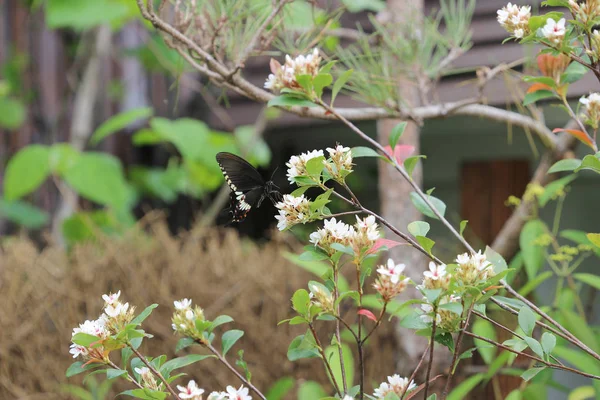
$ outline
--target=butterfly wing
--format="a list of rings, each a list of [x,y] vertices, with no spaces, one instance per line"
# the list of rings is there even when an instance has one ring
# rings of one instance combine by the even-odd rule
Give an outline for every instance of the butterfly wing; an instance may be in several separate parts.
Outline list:
[[[230,199],[230,210],[233,215],[233,222],[239,222],[245,219],[251,209],[259,206],[264,196],[266,183],[258,171],[250,164],[242,158],[230,153],[221,152],[215,157],[231,190]]]
[[[233,215],[233,222],[240,222],[245,219],[252,208],[259,207],[264,196],[264,191],[262,187],[257,187],[246,193],[236,192],[231,192],[230,197],[230,210]]]
[[[265,185],[265,181],[257,170],[249,163],[243,159],[231,153],[221,152],[216,155],[217,161],[229,186],[233,192],[240,192],[244,193],[256,188],[257,187],[262,187]]]

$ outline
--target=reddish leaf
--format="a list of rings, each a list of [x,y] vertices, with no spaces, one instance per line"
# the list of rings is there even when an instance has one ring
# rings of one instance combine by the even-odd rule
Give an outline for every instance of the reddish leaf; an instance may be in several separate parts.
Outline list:
[[[552,133],[555,133],[564,131],[574,136],[582,142],[593,149],[594,149],[594,143],[593,143],[591,138],[584,132],[579,130],[571,129],[555,128]]]
[[[414,153],[415,147],[410,145],[396,145],[394,149],[394,153],[393,155],[396,159],[398,163],[402,165],[405,159],[412,155]],[[392,155],[391,147],[388,145],[383,149],[390,155]]]
[[[377,252],[380,248],[384,246],[390,249],[396,246],[405,244],[407,243],[401,243],[393,240],[387,239],[380,239],[376,240],[372,248],[367,251],[367,254],[371,254]]]
[[[270,69],[273,74],[277,74],[278,72],[281,68],[282,67],[280,63],[276,60],[272,58],[270,61]]]
[[[365,309],[361,309],[359,310],[358,310],[357,314],[362,315],[375,322],[377,321],[377,317],[369,310]]]
[[[541,90],[545,90],[552,91],[552,89],[549,85],[542,83],[534,83],[527,91],[527,93],[532,93]]]

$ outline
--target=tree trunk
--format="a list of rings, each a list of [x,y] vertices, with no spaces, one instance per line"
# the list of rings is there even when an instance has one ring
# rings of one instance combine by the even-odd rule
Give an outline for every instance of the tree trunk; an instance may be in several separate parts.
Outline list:
[[[379,191],[381,202],[381,211],[384,217],[400,230],[405,231],[408,224],[413,221],[420,220],[422,216],[412,204],[409,195],[412,190],[411,186],[388,164],[380,161],[379,170]],[[428,339],[420,336],[416,336],[412,331],[398,327],[396,334],[399,352],[396,357],[397,365],[395,372],[408,377],[416,366],[427,347]],[[402,24],[412,24],[416,29],[420,28],[419,20],[423,18],[423,0],[388,0],[388,15],[382,16],[386,20]],[[422,280],[422,274],[428,266],[428,260],[419,252],[408,246],[398,246],[390,251],[390,255],[396,263],[405,263],[407,275],[418,283]],[[410,145],[415,147],[414,154],[419,154],[420,134],[418,126],[411,122],[407,126],[398,144]],[[399,90],[406,105],[413,106],[419,105],[420,98],[417,87],[408,81],[405,85],[401,83]],[[378,140],[385,145],[393,127],[401,121],[397,120],[380,120],[378,124]],[[436,352],[433,373],[442,371],[447,365],[449,358],[448,351],[438,346]],[[416,289],[406,291],[399,296],[400,302],[421,296]],[[413,172],[413,180],[422,185],[422,169],[419,164]],[[386,237],[394,237],[390,231],[386,231]],[[425,365],[420,371],[425,371]],[[401,82],[403,77],[398,77]]]

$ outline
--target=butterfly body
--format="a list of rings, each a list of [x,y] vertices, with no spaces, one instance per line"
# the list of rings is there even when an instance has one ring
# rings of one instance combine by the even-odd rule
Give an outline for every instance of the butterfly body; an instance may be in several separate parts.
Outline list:
[[[257,170],[249,163],[245,160],[231,153],[221,152],[216,155],[216,159],[221,169],[227,183],[231,190],[230,199],[230,208],[233,218],[233,222],[240,222],[246,218],[251,209],[260,207],[264,199],[268,198],[275,204],[281,196],[277,187],[272,180],[265,181]]]

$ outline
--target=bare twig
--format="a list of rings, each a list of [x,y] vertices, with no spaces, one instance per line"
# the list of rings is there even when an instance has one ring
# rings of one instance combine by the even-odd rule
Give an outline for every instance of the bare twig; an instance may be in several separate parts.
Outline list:
[[[323,348],[317,334],[315,329],[312,323],[309,323],[309,328],[317,345],[318,350],[325,365],[327,371],[330,376],[333,385],[338,395],[343,396],[340,390],[330,365]]]
[[[266,400],[266,397],[248,380],[233,367],[213,346],[209,343],[210,344],[201,344],[207,348],[233,373],[241,382],[247,386],[263,400]]]
[[[427,400],[428,394],[429,384],[429,380],[433,364],[434,352],[435,340],[435,336],[437,324],[437,304],[434,304],[433,309],[433,316],[432,331],[430,339],[429,355],[429,359],[426,373],[424,394],[423,400]]]
[[[450,365],[450,371],[445,384],[442,394],[442,400],[446,399],[449,392],[450,386],[456,365],[457,364],[463,337],[465,331],[468,327],[471,315],[475,302],[473,302],[469,308],[465,319],[462,324],[462,328],[458,335],[452,361]]]
[[[465,334],[476,339],[478,339],[493,345],[504,350],[523,356],[536,361],[545,365],[548,367],[562,370],[567,371],[583,376],[594,379],[600,380],[600,376],[598,376],[584,372],[562,365],[551,363],[544,360],[540,358],[511,348],[502,344],[489,339],[467,331],[465,331]]]
[[[429,352],[430,346],[432,344],[428,344],[427,348],[424,351],[416,367],[412,373],[404,390],[400,397],[400,399],[404,399],[404,397],[409,388],[410,384],[415,378],[426,357],[426,356]]]
[[[167,381],[158,370],[156,370],[152,364],[148,362],[146,358],[132,345],[129,342],[128,345],[133,352],[146,366],[165,386],[165,387],[177,400],[181,400],[181,399]]]

